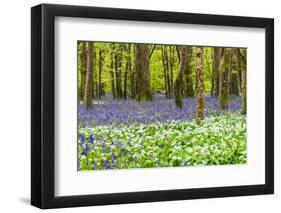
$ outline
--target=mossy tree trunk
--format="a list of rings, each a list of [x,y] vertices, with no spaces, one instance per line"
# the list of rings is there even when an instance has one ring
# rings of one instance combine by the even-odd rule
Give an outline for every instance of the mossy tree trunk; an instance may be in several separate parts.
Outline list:
[[[117,98],[122,98],[123,94],[122,89],[122,62],[123,48],[123,44],[118,44],[117,46],[116,44],[115,55],[115,66],[116,84],[116,94]]]
[[[111,45],[110,43],[110,70],[111,86],[112,94],[113,98],[116,98],[115,80],[114,65],[114,49],[115,47],[113,42]]]
[[[227,48],[221,48],[221,54],[219,70],[220,75],[219,94],[219,99],[220,109],[225,110],[227,110],[229,106],[228,93],[228,64],[229,54]]]
[[[242,75],[241,68],[241,57],[239,48],[236,48],[235,52],[236,60],[236,66],[237,74],[236,72],[237,77],[238,93],[241,97],[242,95],[242,78],[241,73]]]
[[[147,45],[141,44],[137,44],[136,47],[136,71],[137,77],[136,75],[137,82],[136,80],[137,86],[136,94],[137,101],[145,101],[152,100],[151,88],[150,77],[150,65],[149,50],[149,46]]]
[[[174,91],[175,95],[175,103],[178,108],[183,108],[183,81],[184,73],[186,69],[187,65],[187,47],[179,47],[180,57],[179,71],[178,74],[177,78],[175,82],[175,87]]]
[[[186,63],[186,67],[184,71],[185,87],[185,96],[188,97],[193,97],[194,95],[193,81],[192,74],[192,68],[191,63],[193,55],[193,52],[192,47],[186,47],[187,49],[186,58],[187,56]]]
[[[198,82],[197,95],[197,105],[196,118],[196,122],[199,123],[204,119],[205,103],[205,93],[204,78],[204,74],[203,55],[203,48],[201,47],[197,47],[196,50],[196,74]]]
[[[211,82],[211,96],[214,96],[215,92],[215,77],[214,64],[215,60],[214,53],[214,48],[211,49],[212,66]]]
[[[87,58],[86,50],[86,46],[85,42],[81,42],[80,45],[81,50],[79,55],[80,63],[81,64],[80,67],[80,76],[81,80],[80,85],[80,91],[79,96],[83,101],[85,89],[86,72]]]
[[[170,68],[169,66],[170,70],[170,96],[173,97],[174,95],[174,57],[175,51],[173,46],[169,46],[169,62]]]
[[[244,48],[243,50],[239,49],[240,54],[242,59],[242,89],[241,87],[242,93],[242,107],[241,112],[242,114],[246,114],[247,112],[247,72],[246,55],[246,51]]]
[[[227,68],[228,78],[228,95],[233,94],[234,89],[233,87],[233,83],[234,79],[232,73],[232,64],[233,52],[232,48],[228,48],[228,57],[226,63],[227,63],[226,70]]]
[[[88,108],[92,106],[92,98],[93,74],[93,60],[94,48],[93,43],[90,42],[86,42],[86,51],[87,57],[86,74],[85,92],[84,95],[84,105],[87,109]]]
[[[165,85],[166,91],[166,97],[171,98],[172,94],[171,93],[171,85],[169,64],[169,60],[167,51],[167,47],[163,45],[161,48],[162,60],[163,67],[164,71],[164,75],[166,80],[165,79],[166,87]]]
[[[99,68],[98,81],[98,85],[97,94],[98,92],[97,97],[100,98],[101,98],[102,94],[102,76],[101,78],[102,72],[102,66],[103,60],[102,56],[103,58],[102,53],[102,49],[99,49]]]
[[[219,68],[220,66],[221,54],[222,48],[215,47],[214,49],[214,53],[213,68],[214,84],[214,91],[213,95],[217,97],[219,96],[219,92],[220,76]]]
[[[135,78],[136,66],[134,62],[135,60],[135,47],[133,43],[132,45],[132,49],[133,51],[131,59],[131,65],[130,80],[130,97],[133,99],[137,98],[136,97],[136,85],[135,80],[136,82]]]
[[[127,79],[128,73],[131,73],[131,44],[128,44],[126,48],[126,67],[124,75],[124,91],[123,98],[126,99],[127,99]]]
[[[163,68],[164,78],[164,82],[165,96],[168,97],[168,93],[169,93],[168,89],[167,74],[167,70],[165,62],[164,51],[163,49],[165,48],[162,46],[161,45],[161,50],[162,62]]]

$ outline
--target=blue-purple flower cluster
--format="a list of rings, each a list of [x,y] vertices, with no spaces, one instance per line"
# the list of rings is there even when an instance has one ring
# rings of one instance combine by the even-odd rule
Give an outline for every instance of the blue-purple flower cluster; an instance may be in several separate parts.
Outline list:
[[[163,94],[156,94],[153,101],[140,102],[130,99],[125,100],[123,99],[113,99],[109,93],[107,96],[94,100],[94,104],[92,108],[88,109],[84,108],[82,103],[78,104],[78,115],[79,125],[81,128],[105,125],[117,125],[124,124],[124,125],[136,123],[148,124],[158,122],[165,122],[174,120],[187,121],[193,120],[196,116],[196,97],[184,98],[184,107],[181,109],[177,108],[173,99],[166,99]],[[205,100],[206,101],[205,116],[208,116],[214,113],[222,113],[219,109],[219,103],[217,98],[208,96]],[[229,111],[235,112],[241,110],[241,98],[238,96],[233,96],[230,100]]]

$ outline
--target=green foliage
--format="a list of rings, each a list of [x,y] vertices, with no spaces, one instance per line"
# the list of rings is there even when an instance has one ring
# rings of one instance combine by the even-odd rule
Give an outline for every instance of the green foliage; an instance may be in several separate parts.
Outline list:
[[[97,53],[101,48],[103,52],[102,58],[103,59],[102,76],[102,82],[105,86],[105,92],[111,92],[110,62],[110,58],[111,44],[114,44],[115,47],[113,51],[114,54],[121,51],[122,53],[122,84],[123,84],[126,60],[127,52],[123,50],[129,45],[125,43],[94,42],[96,51]],[[152,92],[165,92],[165,86],[164,75],[160,45],[157,45],[152,55],[150,61],[151,79]],[[209,94],[211,90],[212,72],[213,74],[212,65],[214,59],[213,54],[214,48],[210,47],[204,47],[204,56],[205,90],[206,94]],[[193,56],[192,60],[190,64],[192,69],[191,77],[192,77],[194,87],[195,87],[196,75],[196,59],[195,54],[196,48],[192,46],[193,52]],[[174,78],[174,82],[177,77],[179,66],[179,59],[175,53],[173,70]],[[79,85],[81,82],[81,61],[78,56],[78,79]],[[98,66],[99,56],[100,55],[96,54],[96,61],[93,63],[97,70]],[[82,53],[82,42],[78,42],[78,54]],[[132,48],[132,65],[134,65],[134,58],[133,54],[135,46],[134,44],[131,44]],[[246,54],[246,50],[242,50],[242,54]],[[134,70],[134,67],[131,68]],[[124,87],[124,85],[121,86]]]
[[[122,125],[117,127],[109,126],[100,126],[93,128],[89,128],[79,129],[79,133],[85,138],[85,143],[79,150],[80,170],[86,170],[112,168],[114,169],[129,168],[167,167],[176,166],[218,165],[227,164],[242,164],[247,162],[246,153],[246,117],[238,113],[225,113],[225,114],[208,117],[198,125],[194,122],[175,121],[162,123]],[[89,150],[86,155],[81,154],[87,145]],[[89,141],[90,136],[95,139],[92,145]]]

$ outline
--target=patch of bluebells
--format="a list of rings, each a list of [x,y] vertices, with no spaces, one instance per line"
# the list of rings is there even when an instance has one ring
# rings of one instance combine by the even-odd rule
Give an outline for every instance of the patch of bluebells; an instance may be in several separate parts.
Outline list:
[[[174,99],[168,99],[162,94],[156,94],[153,101],[139,102],[129,99],[112,99],[111,95],[107,94],[106,96],[94,101],[93,107],[89,109],[85,109],[81,103],[78,105],[79,127],[79,133],[78,137],[79,149],[78,153],[79,161],[79,170],[93,170],[123,168],[135,168],[156,167],[216,164],[238,163],[245,162],[245,127],[243,126],[245,122],[245,118],[237,113],[241,108],[241,98],[237,96],[231,96],[229,106],[230,117],[226,116],[224,111],[219,110],[219,103],[217,98],[208,96],[205,100],[206,101],[205,116],[210,118],[224,116],[216,120],[212,120],[205,128],[207,141],[215,135],[216,138],[220,137],[226,140],[233,133],[233,144],[238,144],[239,152],[236,156],[228,160],[230,151],[223,155],[224,146],[218,141],[213,141],[216,143],[215,150],[219,147],[219,155],[222,159],[218,161],[211,156],[207,156],[205,160],[198,161],[197,157],[185,156],[190,147],[196,151],[197,144],[190,145],[192,140],[201,140],[197,138],[196,129],[192,121],[196,116],[196,97],[184,98],[184,109],[180,109],[175,106]],[[174,147],[171,142],[183,140],[182,138],[188,138],[185,143],[181,143],[181,147]],[[236,128],[231,128],[237,123],[241,122],[239,135],[237,136]],[[225,132],[227,135],[220,135],[220,132]],[[187,152],[178,152],[186,148]],[[205,150],[204,145],[199,149]],[[218,126],[213,123],[218,121]],[[202,134],[197,134],[200,139]],[[189,133],[192,128],[193,134]],[[217,126],[222,127],[216,130]],[[198,130],[202,130],[201,126]]]
[[[189,97],[184,99],[184,106],[181,110],[175,106],[174,99],[168,99],[162,94],[156,93],[154,97],[153,101],[140,102],[130,99],[112,99],[111,94],[108,94],[100,99],[94,101],[93,107],[89,109],[85,109],[82,103],[78,103],[78,110],[79,126],[82,128],[98,126],[109,125],[117,126],[120,125],[129,125],[135,123],[148,124],[158,122],[164,122],[176,120],[177,121],[192,121],[196,116],[196,97]],[[206,117],[213,114],[219,114],[223,112],[219,108],[219,103],[216,97],[207,96],[205,100],[206,104],[205,113]],[[233,96],[230,100],[229,111],[235,112],[241,110],[241,98],[238,96]]]

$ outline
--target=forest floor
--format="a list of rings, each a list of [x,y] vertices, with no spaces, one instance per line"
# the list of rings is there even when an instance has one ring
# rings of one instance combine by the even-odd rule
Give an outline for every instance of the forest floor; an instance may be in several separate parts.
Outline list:
[[[90,109],[85,109],[81,103],[78,106],[79,138],[79,170],[107,169],[140,168],[181,166],[210,165],[235,164],[246,163],[246,116],[240,114],[241,104],[241,98],[237,96],[230,97],[230,106],[228,111],[223,111],[219,110],[218,100],[214,97],[206,97],[205,119],[199,126],[194,120],[196,116],[196,97],[184,98],[184,106],[182,110],[175,106],[174,99],[167,99],[161,94],[156,94],[153,101],[139,102],[129,99],[114,99],[109,95],[103,97],[99,100],[94,100],[94,106]]]

